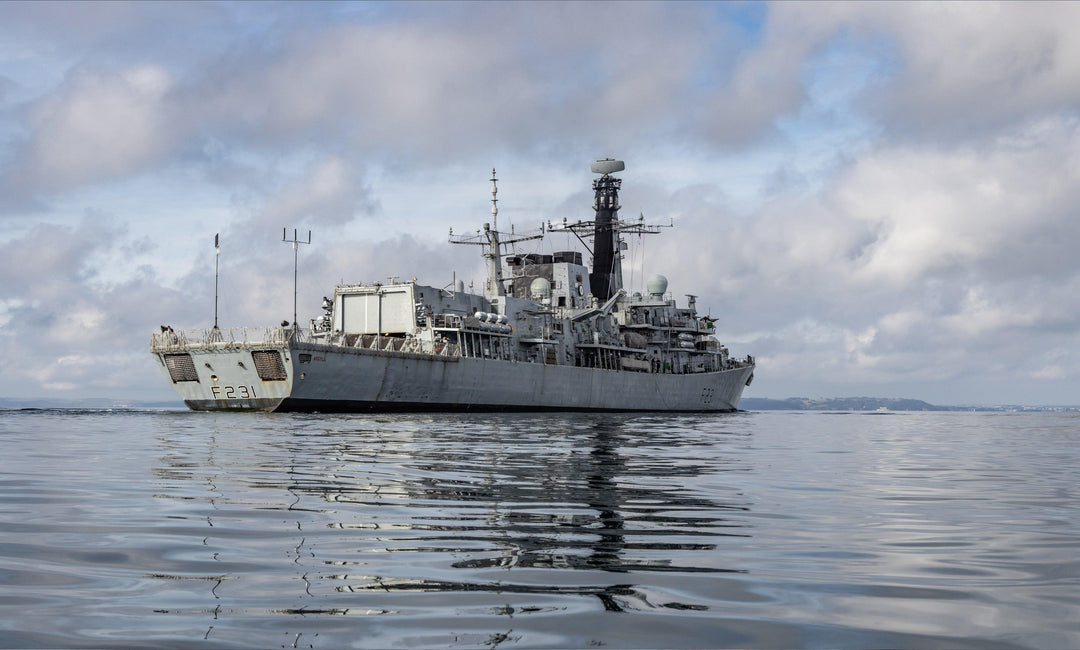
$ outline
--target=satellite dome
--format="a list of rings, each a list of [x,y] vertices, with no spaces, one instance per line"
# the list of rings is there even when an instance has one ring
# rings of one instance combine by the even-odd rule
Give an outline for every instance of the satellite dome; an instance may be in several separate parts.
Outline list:
[[[661,296],[667,291],[668,281],[666,277],[659,274],[651,275],[647,282],[647,290],[650,295],[655,296]]]
[[[540,277],[533,279],[530,285],[530,294],[532,299],[537,300],[550,297],[551,287],[550,283],[547,279]]]

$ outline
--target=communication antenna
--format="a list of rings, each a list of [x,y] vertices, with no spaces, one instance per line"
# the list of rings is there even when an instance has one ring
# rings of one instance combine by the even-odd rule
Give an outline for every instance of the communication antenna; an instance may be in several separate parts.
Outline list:
[[[311,244],[311,232],[309,229],[307,241],[299,240],[296,229],[294,229],[294,237],[291,241],[287,239],[287,227],[283,231],[283,242],[287,243],[291,243],[294,251],[294,317],[292,326],[295,331],[298,327],[297,320],[297,290],[298,268],[298,252],[300,244]]]
[[[222,341],[222,336],[218,324],[219,287],[220,249],[219,233],[215,233],[214,243],[215,251],[215,288],[214,311],[214,324],[210,334],[210,341]]]
[[[218,324],[218,308],[219,294],[218,290],[219,286],[219,268],[220,252],[219,233],[216,233],[214,241],[215,253],[215,300],[214,323],[213,329],[216,331],[219,329]]]
[[[483,223],[483,230],[477,230],[475,236],[466,236],[455,238],[451,227],[449,234],[449,243],[478,245],[482,246],[482,255],[488,262],[488,277],[485,287],[485,297],[492,298],[505,295],[505,289],[503,282],[501,257],[503,247],[510,246],[522,241],[544,238],[543,228],[539,234],[527,235],[518,235],[513,233],[513,227],[505,239],[497,228],[498,203],[497,192],[498,192],[496,171],[493,167],[491,179],[491,206],[492,221]]]
[[[498,212],[497,201],[498,203],[497,194],[497,180],[495,167],[493,168],[491,177],[492,185],[491,193],[492,195],[492,207],[491,211],[493,228],[497,231],[497,218]]]

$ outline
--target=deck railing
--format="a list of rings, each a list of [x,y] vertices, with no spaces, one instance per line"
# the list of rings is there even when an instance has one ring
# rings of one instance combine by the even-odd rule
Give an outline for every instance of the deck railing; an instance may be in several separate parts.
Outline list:
[[[312,339],[310,330],[279,327],[254,328],[245,327],[219,329],[215,328],[176,331],[170,330],[151,333],[151,352],[180,351],[195,348],[203,349],[210,348],[228,349],[258,344],[273,346],[283,345],[292,340],[307,342]]]
[[[456,357],[461,355],[458,345],[441,342],[436,344],[434,352],[424,350],[421,340],[369,334],[360,335],[326,334],[313,335],[311,330],[279,327],[240,328],[190,330],[153,332],[151,339],[151,352],[180,352],[196,349],[229,349],[254,346],[276,347],[286,345],[289,341],[322,343],[333,346],[416,354],[433,354],[437,356]]]

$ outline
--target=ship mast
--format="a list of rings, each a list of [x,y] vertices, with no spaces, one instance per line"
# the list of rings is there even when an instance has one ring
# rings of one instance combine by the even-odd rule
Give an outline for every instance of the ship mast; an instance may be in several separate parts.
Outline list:
[[[571,224],[549,224],[549,230],[570,230],[584,243],[582,235],[589,236],[590,229],[593,240],[593,262],[590,277],[590,287],[595,298],[602,302],[616,295],[623,288],[622,265],[622,234],[658,234],[662,225],[645,225],[643,217],[635,222],[625,222],[618,219],[619,202],[618,193],[621,187],[621,180],[610,175],[625,169],[624,161],[607,158],[590,163],[591,172],[602,175],[592,183],[595,195],[593,208],[597,215],[593,221],[581,221]]]
[[[488,276],[485,286],[485,297],[490,300],[499,296],[505,296],[501,261],[502,247],[529,240],[544,238],[543,229],[539,234],[529,235],[514,235],[512,229],[507,238],[503,238],[497,227],[498,203],[497,194],[498,190],[496,172],[493,167],[491,181],[492,222],[483,224],[483,230],[477,230],[475,235],[455,239],[452,228],[449,233],[449,243],[477,245],[482,246],[482,256],[487,260],[488,270]]]
[[[617,215],[619,208],[618,193],[621,187],[621,180],[610,175],[611,173],[624,170],[625,166],[624,162],[610,159],[604,159],[591,164],[591,171],[602,175],[593,181],[595,195],[593,208],[596,213],[594,224],[594,241],[593,268],[590,274],[590,286],[595,297],[601,302],[605,301],[622,288],[621,256],[619,252],[619,232],[617,226]]]

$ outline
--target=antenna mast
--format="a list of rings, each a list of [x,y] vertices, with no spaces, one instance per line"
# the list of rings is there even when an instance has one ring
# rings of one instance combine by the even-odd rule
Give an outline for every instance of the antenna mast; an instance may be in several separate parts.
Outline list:
[[[219,266],[220,254],[219,233],[216,233],[214,241],[215,253],[215,298],[214,321],[213,331],[219,330],[218,323],[218,310],[219,294],[218,290],[219,286]]]
[[[294,237],[291,241],[287,239],[287,227],[283,231],[283,242],[287,243],[291,243],[294,251],[294,316],[292,326],[294,331],[298,328],[297,319],[297,290],[298,268],[298,250],[300,244],[311,244],[311,232],[309,229],[307,241],[298,240],[297,232],[294,228]]]
[[[475,236],[466,236],[455,239],[452,227],[449,234],[449,242],[456,244],[469,244],[482,246],[482,256],[488,260],[488,277],[485,287],[485,296],[490,299],[505,295],[505,288],[503,284],[502,267],[500,258],[502,247],[523,241],[543,238],[543,228],[539,234],[531,235],[515,235],[512,230],[507,238],[502,238],[497,226],[498,207],[496,171],[493,167],[491,181],[492,223],[483,223],[483,231],[477,230]]]
[[[619,205],[618,194],[622,180],[611,175],[625,170],[625,162],[606,158],[594,162],[590,166],[592,172],[601,176],[592,183],[595,194],[593,209],[597,213],[593,221],[579,221],[575,223],[549,224],[548,231],[569,230],[584,244],[583,234],[593,238],[593,260],[590,284],[594,296],[601,302],[616,295],[623,286],[622,267],[623,247],[622,234],[657,234],[664,225],[645,225],[643,215],[635,222],[620,220],[618,216]]]

